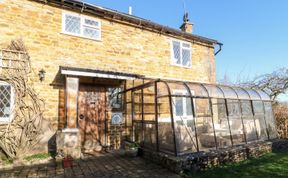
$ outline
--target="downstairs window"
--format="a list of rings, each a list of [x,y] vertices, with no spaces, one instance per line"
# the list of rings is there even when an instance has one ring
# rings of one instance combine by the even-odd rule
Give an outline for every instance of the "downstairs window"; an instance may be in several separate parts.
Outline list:
[[[0,122],[9,122],[10,120],[12,107],[13,105],[12,97],[13,99],[12,87],[11,85],[3,81],[0,81]]]

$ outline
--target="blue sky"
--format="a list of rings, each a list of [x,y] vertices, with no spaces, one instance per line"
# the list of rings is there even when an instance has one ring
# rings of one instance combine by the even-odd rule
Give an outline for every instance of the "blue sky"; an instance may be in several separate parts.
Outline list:
[[[220,79],[226,74],[232,81],[250,79],[262,74],[269,73],[282,67],[288,67],[288,2],[287,0],[194,0],[186,0],[186,10],[189,12],[190,20],[194,25],[194,34],[216,39],[225,44],[222,52],[217,55],[217,78]],[[87,2],[117,10],[123,12],[128,12],[128,7],[132,5],[134,15],[154,21],[161,24],[176,28],[179,28],[182,22],[183,11],[183,0],[123,0],[119,1],[111,0],[83,0]]]

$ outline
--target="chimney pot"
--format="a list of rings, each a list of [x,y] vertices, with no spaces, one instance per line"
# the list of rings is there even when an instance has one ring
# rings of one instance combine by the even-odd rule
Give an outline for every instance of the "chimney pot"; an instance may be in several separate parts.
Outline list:
[[[183,32],[190,33],[194,32],[193,31],[193,24],[190,22],[188,17],[188,13],[185,13],[183,17],[183,23],[180,28]]]
[[[132,6],[129,6],[128,14],[131,15],[132,15]]]

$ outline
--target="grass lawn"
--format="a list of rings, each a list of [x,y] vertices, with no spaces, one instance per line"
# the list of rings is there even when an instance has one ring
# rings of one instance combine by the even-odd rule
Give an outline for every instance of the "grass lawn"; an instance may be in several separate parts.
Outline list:
[[[223,166],[209,170],[201,172],[190,173],[183,177],[190,178],[255,178],[284,178],[284,177],[288,178],[288,150],[281,152],[269,153],[261,157],[247,160],[239,163],[231,164]]]

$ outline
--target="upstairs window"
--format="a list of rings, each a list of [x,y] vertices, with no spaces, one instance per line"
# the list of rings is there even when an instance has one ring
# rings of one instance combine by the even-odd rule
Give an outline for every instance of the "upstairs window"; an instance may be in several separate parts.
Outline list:
[[[8,122],[10,121],[11,109],[13,104],[12,101],[13,96],[12,89],[11,85],[5,82],[1,81],[0,82],[0,122]]]
[[[73,35],[77,36],[91,39],[96,40],[101,40],[101,24],[99,20],[94,19],[86,17],[81,15],[69,13],[63,13],[62,22],[62,32],[66,34]]]
[[[172,40],[172,45],[171,43],[172,48],[171,50],[172,56],[171,54],[172,61],[172,65],[180,66],[185,67],[190,67],[192,66],[191,57],[191,44],[186,42],[176,40]]]

